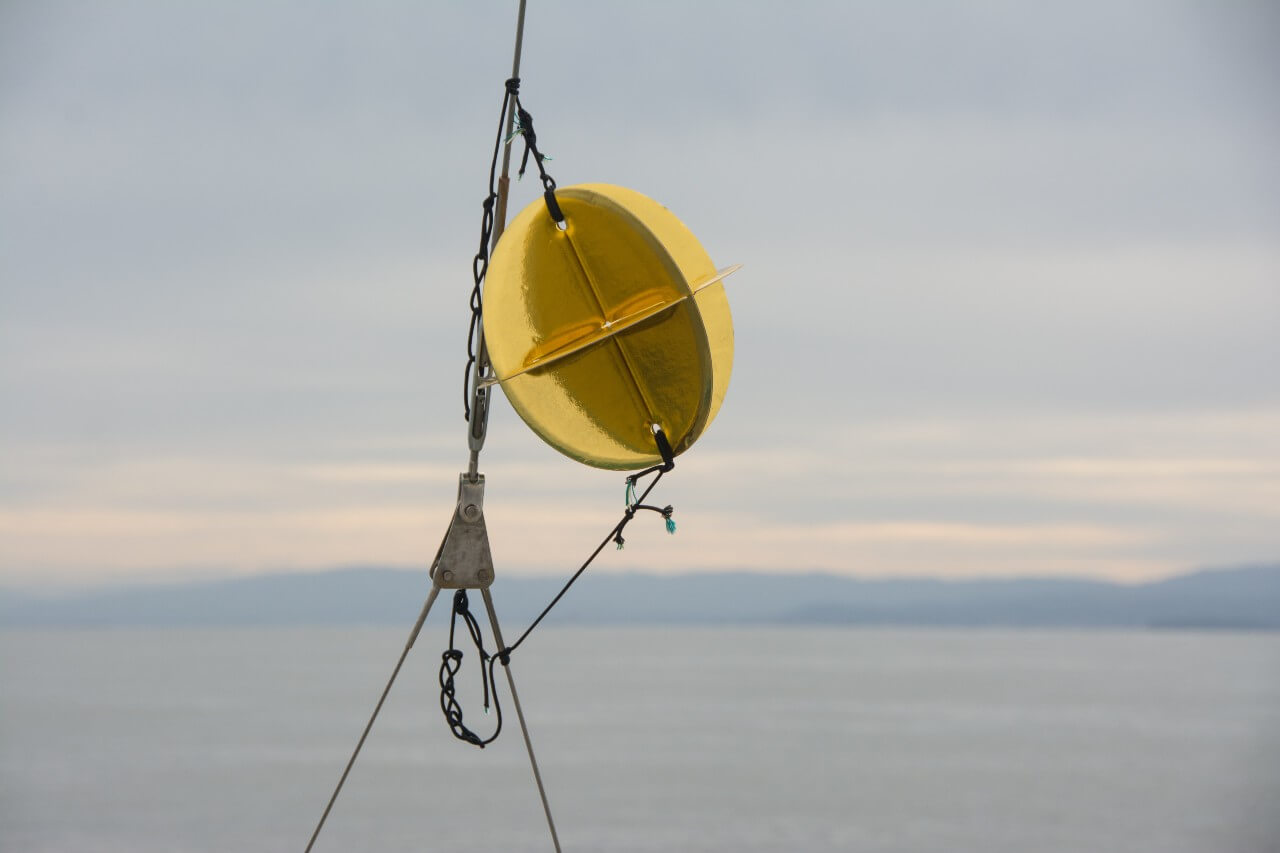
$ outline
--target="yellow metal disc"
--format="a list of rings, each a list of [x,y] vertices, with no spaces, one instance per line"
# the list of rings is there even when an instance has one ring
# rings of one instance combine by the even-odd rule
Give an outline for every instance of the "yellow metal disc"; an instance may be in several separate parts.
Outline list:
[[[733,339],[727,300],[713,264],[693,235],[665,208],[637,192],[594,183],[556,190],[567,228],[559,229],[540,199],[512,220],[491,257],[484,293],[484,334],[493,369],[513,407],[536,433],[567,456],[597,467],[628,470],[660,462],[652,428],[660,426],[677,454],[692,446],[721,405],[731,371]]]

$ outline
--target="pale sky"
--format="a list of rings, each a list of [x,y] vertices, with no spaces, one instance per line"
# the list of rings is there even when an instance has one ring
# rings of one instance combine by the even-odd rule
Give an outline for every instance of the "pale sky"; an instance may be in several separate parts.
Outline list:
[[[1139,581],[1195,568],[1280,560],[1280,44],[1280,13],[1272,2],[599,3],[530,1],[522,89],[560,185],[600,181],[630,186],[667,204],[700,238],[718,265],[745,264],[727,284],[738,338],[734,378],[721,416],[653,496],[676,507],[677,536],[641,518],[595,571],[820,570],[868,576],[1061,575]],[[445,530],[466,452],[460,393],[470,279],[494,123],[510,61],[516,3],[8,2],[0,3],[0,584],[64,586],[374,564],[425,567]],[[571,572],[622,511],[622,476],[578,466],[538,441],[500,399],[481,466],[488,479],[486,511],[499,575]],[[515,186],[514,210],[538,198],[533,180]]]

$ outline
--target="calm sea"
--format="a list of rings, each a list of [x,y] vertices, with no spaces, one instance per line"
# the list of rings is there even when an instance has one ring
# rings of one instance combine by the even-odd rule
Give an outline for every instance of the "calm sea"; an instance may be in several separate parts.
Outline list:
[[[545,628],[521,648],[513,664],[565,851],[968,851],[994,853],[1037,851],[1280,851],[1280,636],[1274,634],[892,630]],[[0,632],[0,851],[301,851],[404,642],[404,629],[326,629],[33,631]],[[548,851],[551,847],[514,717],[498,742],[482,751],[451,739],[438,708],[437,669],[446,631],[434,617],[412,654],[315,849],[326,851]],[[461,686],[468,724],[484,728],[473,658],[468,654]]]

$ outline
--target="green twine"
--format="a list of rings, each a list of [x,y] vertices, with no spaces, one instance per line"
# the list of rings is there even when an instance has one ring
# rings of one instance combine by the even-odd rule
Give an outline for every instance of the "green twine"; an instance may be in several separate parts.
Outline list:
[[[665,520],[666,528],[668,534],[674,535],[676,531],[676,525],[675,520],[668,516]]]
[[[628,478],[626,482],[625,505],[629,508],[634,505],[637,501],[634,481]]]
[[[525,135],[525,128],[521,122],[519,117],[519,113],[517,113],[511,133],[505,137],[504,144],[510,144],[516,137]],[[540,154],[540,159],[546,161],[551,161],[553,158],[544,154]],[[522,169],[517,176],[517,182],[522,180],[524,171]]]

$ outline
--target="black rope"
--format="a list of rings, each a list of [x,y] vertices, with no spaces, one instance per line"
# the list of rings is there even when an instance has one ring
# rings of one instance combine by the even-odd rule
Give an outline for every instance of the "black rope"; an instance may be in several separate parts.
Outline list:
[[[664,462],[626,477],[628,500],[623,516],[514,643],[508,645],[491,656],[484,649],[478,624],[468,608],[465,590],[455,592],[453,619],[450,629],[450,649],[444,652],[440,673],[442,711],[456,738],[483,748],[497,737],[502,728],[502,714],[497,698],[494,668],[496,661],[508,667],[511,654],[520,646],[558,603],[611,541],[622,547],[622,532],[640,510],[654,511],[664,517],[669,532],[674,532],[673,507],[669,505],[661,508],[643,503],[663,476],[674,468],[674,460],[670,445],[661,429],[655,429],[655,439]],[[460,615],[470,632],[481,661],[486,711],[489,707],[491,694],[497,715],[497,726],[490,738],[482,739],[462,724],[462,710],[456,698],[454,678],[460,668],[463,653],[454,648],[454,627]],[[630,497],[639,481],[652,474],[656,475],[633,502]]]
[[[623,531],[635,516],[637,511],[643,509],[658,512],[669,522],[668,531],[675,530],[670,523],[674,507],[668,506],[662,509],[644,504],[645,500],[665,474],[674,469],[674,458],[669,444],[661,429],[655,429],[655,438],[663,457],[663,463],[626,477],[629,494],[641,479],[651,474],[657,474],[634,502],[629,501],[622,517],[551,601],[524,631],[516,641],[500,651],[499,655],[507,659],[517,649],[563,597],[611,540],[621,546]]]
[[[532,154],[544,188],[544,198],[553,219],[558,223],[564,223],[564,218],[554,194],[556,182],[546,171],[544,164],[545,156],[537,148],[532,116],[523,106],[519,98],[519,78],[510,78],[506,82],[489,174],[488,193],[482,203],[482,222],[479,247],[473,259],[473,288],[470,298],[471,317],[467,339],[467,359],[464,369],[463,397],[464,401],[464,420],[470,420],[471,412],[473,368],[478,357],[475,344],[482,321],[482,285],[488,269],[496,203],[499,197],[496,187],[498,158],[502,148],[504,124],[509,110],[514,103],[517,122],[514,132],[523,138],[525,146],[518,177],[522,177]]]
[[[483,645],[483,636],[476,618],[470,611],[466,590],[458,589],[454,597],[449,638],[449,649],[443,653],[439,675],[441,709],[455,737],[478,747],[483,748],[497,738],[502,729],[502,712],[497,692],[494,673],[494,663],[496,659],[488,654]],[[484,707],[487,714],[492,703],[496,716],[496,725],[492,735],[483,739],[464,724],[462,709],[457,699],[454,679],[461,666],[463,652],[455,647],[455,629],[460,616],[475,646],[479,658],[484,695]],[[510,659],[504,652],[501,656],[505,665]]]

